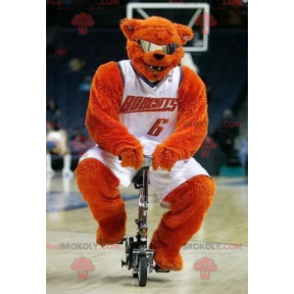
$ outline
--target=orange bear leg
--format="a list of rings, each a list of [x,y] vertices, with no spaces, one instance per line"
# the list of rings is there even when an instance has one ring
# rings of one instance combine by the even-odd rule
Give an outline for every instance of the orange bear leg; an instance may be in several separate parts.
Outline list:
[[[179,252],[181,247],[185,245],[200,228],[208,209],[211,205],[213,201],[213,197],[215,193],[215,184],[212,179],[201,174],[190,179],[171,192],[163,201],[170,203],[170,210],[164,214],[158,227],[154,233],[149,247],[154,250],[154,261],[163,269],[176,270],[181,270],[183,266],[182,258]]]
[[[119,181],[108,168],[96,159],[89,158],[80,162],[76,171],[77,182],[79,189],[83,196],[84,200],[88,202],[89,206],[94,218],[99,224],[96,237],[96,242],[102,246],[109,244],[116,244],[124,237],[125,233],[126,215],[124,203],[119,193],[118,187],[119,185]]]

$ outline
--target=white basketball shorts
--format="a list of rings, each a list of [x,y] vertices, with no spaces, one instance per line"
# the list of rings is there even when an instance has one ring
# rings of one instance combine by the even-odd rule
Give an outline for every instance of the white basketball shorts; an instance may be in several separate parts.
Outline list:
[[[187,160],[181,160],[176,163],[170,172],[160,168],[155,172],[151,166],[149,178],[151,186],[155,189],[159,198],[160,202],[174,189],[191,178],[198,175],[204,175],[209,176],[207,172],[193,157]],[[96,145],[96,146],[88,150],[80,159],[80,161],[89,158],[94,158],[98,160],[111,170],[114,175],[120,180],[120,184],[119,189],[127,188],[132,182],[133,179],[138,171],[132,168],[126,168],[121,166],[121,162],[118,157],[113,155]],[[144,154],[148,156],[152,154],[158,142],[150,141],[144,137],[139,139],[144,148]]]

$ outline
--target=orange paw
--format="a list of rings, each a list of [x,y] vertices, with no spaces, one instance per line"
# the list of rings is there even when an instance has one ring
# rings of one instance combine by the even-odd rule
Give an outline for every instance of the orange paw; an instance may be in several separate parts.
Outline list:
[[[162,243],[150,243],[150,248],[154,250],[154,260],[158,266],[162,269],[167,270],[179,271],[182,270],[183,266],[183,261],[181,256],[179,252],[174,250],[172,250]]]
[[[98,227],[96,235],[96,243],[102,246],[113,244],[117,244],[124,238],[125,234],[125,227],[120,228],[122,229],[116,230],[104,230],[100,227]]]
[[[122,159],[121,165],[124,167],[133,167],[134,169],[138,169],[142,166],[144,161],[143,152],[143,148],[141,145],[139,148],[133,149],[125,149],[120,155],[120,156]]]
[[[174,151],[170,149],[167,148],[161,144],[156,147],[156,148],[153,155],[153,169],[156,170],[160,167],[169,171],[171,171],[171,170],[176,162],[180,159],[179,155]]]

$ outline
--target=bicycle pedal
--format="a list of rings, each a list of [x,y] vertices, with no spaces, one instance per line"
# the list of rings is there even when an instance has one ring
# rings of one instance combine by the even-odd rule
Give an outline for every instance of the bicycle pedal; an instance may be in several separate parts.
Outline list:
[[[171,271],[169,270],[167,270],[160,268],[156,263],[155,267],[155,271],[158,272],[163,273],[167,273]]]

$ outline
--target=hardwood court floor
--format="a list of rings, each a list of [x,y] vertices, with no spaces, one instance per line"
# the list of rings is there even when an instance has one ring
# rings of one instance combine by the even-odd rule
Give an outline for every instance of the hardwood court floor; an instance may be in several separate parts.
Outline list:
[[[127,293],[158,293],[165,290],[170,294],[200,293],[207,294],[213,293],[242,294],[248,293],[247,282],[247,267],[248,249],[247,224],[248,188],[245,178],[232,179],[216,178],[217,188],[214,204],[210,209],[201,230],[194,236],[187,246],[181,250],[184,262],[184,268],[181,272],[159,273],[154,272],[149,275],[146,288],[138,287],[137,279],[132,278],[131,272],[121,266],[120,261],[124,256],[124,245],[107,246],[104,250],[99,246],[95,247],[95,233],[97,226],[79,194],[74,179],[63,179],[57,176],[47,182],[47,293],[96,293],[100,294]],[[132,187],[121,192],[125,200],[128,218],[127,225],[127,235],[135,235],[135,228],[134,220],[137,215],[137,191]],[[148,214],[149,236],[151,236],[165,210],[159,206],[157,198],[151,190],[150,202]],[[82,257],[89,259],[96,268],[88,273],[86,280],[79,279],[77,271],[71,269],[73,261]],[[210,273],[210,279],[205,280],[199,271],[193,269],[194,262],[205,257],[212,259],[218,268]],[[53,249],[54,245],[61,248]]]

